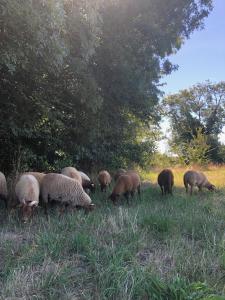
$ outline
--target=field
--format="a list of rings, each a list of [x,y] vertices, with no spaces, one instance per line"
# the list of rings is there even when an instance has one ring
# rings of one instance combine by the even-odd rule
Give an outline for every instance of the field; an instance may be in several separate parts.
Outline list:
[[[152,181],[151,187],[143,190],[140,200],[137,196],[128,204],[122,199],[118,206],[113,206],[107,198],[108,194],[94,193],[93,200],[97,207],[95,211],[85,216],[84,211],[70,212],[61,215],[57,208],[52,209],[49,218],[45,217],[41,207],[36,213],[32,220],[26,224],[21,224],[17,211],[6,215],[2,204],[0,208],[1,227],[0,232],[0,299],[147,299],[161,300],[169,299],[173,300],[192,299],[225,299],[221,297],[209,297],[215,295],[225,296],[225,168],[209,168],[206,172],[208,177],[219,189],[215,192],[209,192],[197,193],[192,197],[186,194],[182,185],[183,169],[174,169],[176,187],[174,191],[174,196],[161,197],[160,191],[155,182],[158,173],[154,170],[148,174],[143,173],[143,177]]]

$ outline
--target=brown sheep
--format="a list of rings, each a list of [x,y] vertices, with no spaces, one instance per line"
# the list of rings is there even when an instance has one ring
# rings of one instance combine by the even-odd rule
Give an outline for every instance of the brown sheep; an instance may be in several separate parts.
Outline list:
[[[117,181],[110,196],[109,197],[113,202],[115,204],[118,198],[122,195],[124,195],[127,200],[128,203],[129,199],[129,195],[131,195],[133,190],[133,183],[131,177],[132,176],[126,175],[121,175],[117,180]]]
[[[101,190],[102,192],[105,191],[105,193],[107,188],[110,184],[112,179],[111,176],[108,171],[104,170],[103,170],[99,172],[98,176],[98,180],[100,184]]]
[[[117,170],[114,176],[114,179],[116,182],[119,177],[120,176],[125,173],[126,173],[126,170],[121,168]]]
[[[66,167],[61,170],[61,174],[62,174],[76,180],[82,185],[82,179],[81,175],[77,169],[73,167]]]
[[[127,171],[124,175],[127,175],[131,177],[132,182],[133,186],[131,196],[135,196],[134,195],[137,190],[138,194],[139,195],[140,195],[140,191],[141,183],[140,177],[137,173],[136,171],[131,170]]]
[[[172,195],[172,188],[174,184],[174,176],[171,170],[169,169],[163,169],[158,176],[158,183],[161,189],[162,193],[162,195],[166,195],[167,193]]]
[[[208,189],[209,190],[215,190],[215,186],[209,182],[205,175],[201,172],[190,170],[185,173],[183,178],[185,189],[186,187],[186,193],[188,193],[188,188],[189,184],[191,188],[190,192],[191,196],[193,192],[193,187],[196,186],[198,187],[199,191],[203,191],[202,190],[203,187]]]

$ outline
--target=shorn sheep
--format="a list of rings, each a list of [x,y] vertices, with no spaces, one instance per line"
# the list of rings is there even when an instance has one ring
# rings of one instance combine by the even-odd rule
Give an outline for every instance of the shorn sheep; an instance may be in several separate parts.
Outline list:
[[[80,207],[84,208],[86,212],[93,210],[94,206],[90,197],[85,192],[79,182],[73,179],[61,174],[49,173],[44,178],[42,182],[41,189],[41,195],[43,202],[45,205],[45,211],[47,214],[47,203],[53,201],[59,202],[61,204],[65,205],[69,205],[73,207]]]
[[[85,191],[90,190],[92,192],[96,191],[95,190],[95,184],[93,182],[84,172],[80,171],[78,172],[80,173],[82,180],[82,185]]]
[[[165,169],[161,171],[158,176],[158,183],[161,189],[162,193],[162,195],[166,195],[167,193],[172,195],[172,190],[174,183],[174,177],[173,172],[169,169]]]
[[[202,191],[202,188],[207,188],[207,189],[212,191],[215,190],[215,186],[209,182],[205,175],[201,172],[190,170],[185,173],[183,178],[185,189],[186,187],[186,193],[188,193],[188,188],[190,185],[190,193],[192,196],[193,192],[193,187],[196,186],[198,187],[199,191]]]
[[[99,172],[98,176],[98,180],[100,184],[101,189],[102,193],[104,190],[106,193],[107,188],[110,184],[112,179],[111,176],[108,171],[104,170],[103,170]]]
[[[129,199],[129,195],[132,195],[133,185],[133,183],[131,177],[128,175],[121,175],[117,180],[112,192],[110,196],[108,197],[113,201],[114,205],[118,199],[121,195],[124,195],[127,200],[128,203]]]
[[[3,200],[5,204],[6,209],[7,207],[7,201],[8,195],[7,184],[5,175],[1,172],[0,173],[0,200]]]
[[[36,178],[32,175],[25,174],[20,177],[20,178],[16,185],[15,190],[15,194],[22,210],[22,217],[23,221],[27,221],[31,216],[35,207],[37,207],[39,203],[39,195],[40,191],[39,184]]]
[[[76,180],[82,185],[82,179],[81,175],[77,169],[73,167],[66,167],[61,170],[61,174],[62,174]]]

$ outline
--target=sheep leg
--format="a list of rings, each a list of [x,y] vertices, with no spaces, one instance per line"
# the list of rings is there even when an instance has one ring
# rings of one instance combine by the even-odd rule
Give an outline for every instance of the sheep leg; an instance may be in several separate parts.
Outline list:
[[[141,191],[140,187],[141,189],[140,184],[137,188],[138,193],[139,197],[141,195]]]
[[[164,195],[164,191],[163,186],[160,186],[162,194],[162,197]]]
[[[124,193],[124,195],[127,201],[127,204],[129,204],[129,192],[125,192],[127,193]]]
[[[193,185],[191,185],[191,188],[190,195],[194,194],[193,193]]]
[[[136,192],[132,190],[130,193],[131,197],[133,198],[135,193]]]
[[[3,199],[5,206],[6,211],[8,208],[8,202],[6,197],[3,197]]]
[[[43,203],[44,210],[44,214],[48,217],[47,203]]]
[[[185,184],[186,193],[188,193],[188,184],[185,183],[184,186]]]

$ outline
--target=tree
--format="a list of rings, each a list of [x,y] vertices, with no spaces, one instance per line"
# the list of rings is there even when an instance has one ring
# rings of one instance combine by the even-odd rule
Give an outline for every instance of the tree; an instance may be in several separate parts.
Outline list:
[[[99,165],[114,167],[122,164],[143,163],[142,157],[150,156],[154,150],[154,132],[160,117],[158,110],[160,91],[158,85],[160,78],[174,69],[167,56],[179,49],[184,39],[189,37],[194,30],[202,26],[204,18],[208,15],[212,7],[210,0],[199,1],[195,0],[172,1],[156,0],[142,0],[138,2],[131,0],[120,1],[110,0],[60,0],[52,1],[46,0],[38,1],[30,0],[12,1],[0,0],[0,112],[1,116],[0,131],[1,146],[0,151],[0,168],[7,173],[13,169],[13,161],[21,161],[21,167],[47,170],[58,169],[64,163],[70,163],[88,170]],[[139,139],[140,131],[149,131],[144,139]]]
[[[180,143],[175,145],[172,145],[172,148],[173,152],[177,153],[181,162],[187,164],[187,165],[191,164],[195,164],[202,165],[207,164],[209,161],[208,156],[209,158],[209,151],[210,147],[207,143],[207,136],[203,133],[201,128],[197,128],[199,129],[196,129],[196,135],[193,135],[191,141],[187,142]]]
[[[178,93],[165,98],[164,103],[167,109],[166,112],[170,119],[172,130],[172,145],[187,144],[192,143],[193,140],[200,138],[199,134],[199,130],[201,130],[202,137],[206,136],[206,142],[209,147],[209,158],[213,161],[220,163],[221,157],[219,157],[220,147],[221,146],[218,139],[218,135],[222,132],[222,129],[225,124],[225,82],[222,82],[215,84],[208,81],[207,82],[194,86],[189,89],[183,90]]]

